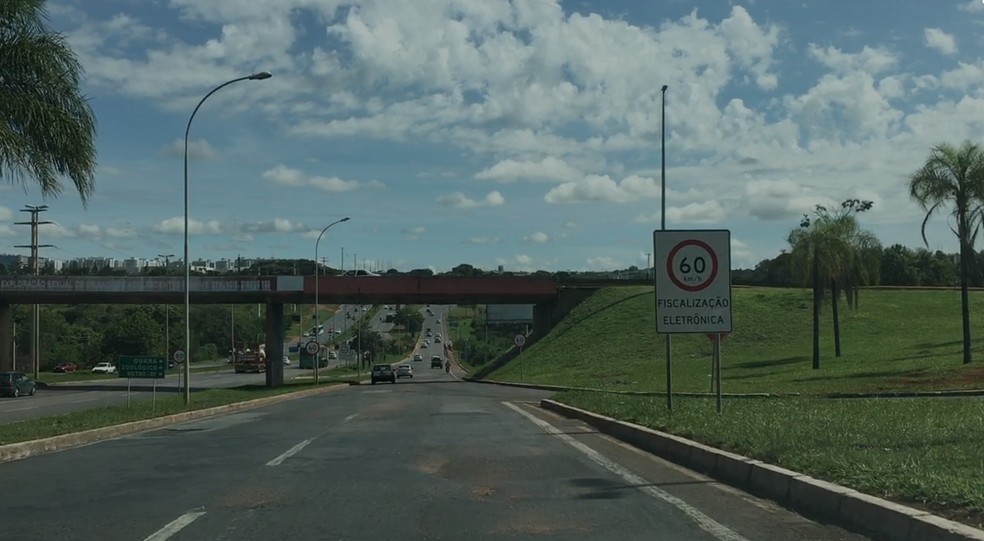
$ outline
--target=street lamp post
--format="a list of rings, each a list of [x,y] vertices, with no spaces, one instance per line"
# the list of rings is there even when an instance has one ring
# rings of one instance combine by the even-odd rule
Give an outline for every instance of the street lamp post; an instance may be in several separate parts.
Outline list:
[[[663,85],[661,89],[661,230],[666,230],[666,177],[665,130],[665,96],[669,85]],[[666,382],[667,390],[667,406],[668,410],[672,410],[672,402],[671,385],[672,381],[671,364],[671,335],[666,333],[665,340]]]
[[[314,373],[314,382],[316,386],[319,382],[320,360],[320,348],[321,344],[320,331],[320,303],[319,292],[320,272],[318,264],[318,249],[320,241],[329,228],[337,224],[350,220],[350,217],[347,216],[334,222],[323,228],[316,241],[314,262],[315,267],[315,340],[319,347],[319,351],[315,354],[313,363]]]
[[[190,404],[190,387],[189,383],[190,369],[190,267],[188,234],[189,224],[189,216],[188,209],[189,205],[188,174],[188,147],[191,124],[196,114],[205,101],[216,92],[229,85],[246,80],[264,80],[273,76],[268,72],[258,72],[250,75],[233,79],[219,85],[209,92],[198,102],[187,123],[184,141],[184,237],[183,253],[185,272],[184,294],[185,314],[185,346],[183,403]]]

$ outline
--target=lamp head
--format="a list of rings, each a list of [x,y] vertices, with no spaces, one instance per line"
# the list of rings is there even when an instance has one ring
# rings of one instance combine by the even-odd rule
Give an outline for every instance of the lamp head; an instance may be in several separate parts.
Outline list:
[[[263,80],[272,77],[272,74],[264,71],[265,72],[260,72],[252,74],[247,78],[250,80]]]

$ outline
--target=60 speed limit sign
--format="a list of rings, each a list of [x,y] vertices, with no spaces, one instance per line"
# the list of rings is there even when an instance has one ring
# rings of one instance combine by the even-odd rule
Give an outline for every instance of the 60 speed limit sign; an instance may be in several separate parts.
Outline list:
[[[654,234],[655,273],[657,333],[727,333],[732,331],[730,263],[730,230],[656,230]]]

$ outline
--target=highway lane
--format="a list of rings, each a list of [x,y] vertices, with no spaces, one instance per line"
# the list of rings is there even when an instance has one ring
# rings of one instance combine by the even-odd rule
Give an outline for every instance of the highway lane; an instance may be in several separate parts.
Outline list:
[[[15,399],[0,397],[0,425],[35,418],[56,415],[126,403],[126,392],[127,380],[122,378],[72,382],[63,382],[48,388],[39,388],[35,397],[26,396]],[[231,367],[226,370],[191,375],[191,388],[193,392],[209,388],[232,387],[245,384],[265,382],[265,374],[235,374]],[[131,380],[131,400],[151,400],[153,384],[151,380]],[[177,374],[168,374],[167,378],[158,381],[157,391],[161,396],[178,393]],[[285,367],[285,377],[290,378],[289,367]]]
[[[419,370],[413,381],[347,388],[316,396],[157,430],[53,454],[0,464],[0,476],[11,489],[0,492],[0,508],[16,519],[9,531],[16,538],[62,541],[98,539],[109,541],[269,540],[287,537],[300,540],[448,539],[526,539],[752,541],[822,540],[858,541],[864,538],[817,523],[612,441],[583,424],[543,412],[530,404],[545,392],[459,382],[439,371]]]

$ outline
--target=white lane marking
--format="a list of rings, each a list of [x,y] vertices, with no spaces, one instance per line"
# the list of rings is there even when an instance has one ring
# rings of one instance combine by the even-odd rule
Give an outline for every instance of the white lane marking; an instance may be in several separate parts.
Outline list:
[[[353,420],[356,416],[357,418],[358,413],[354,413],[346,417],[345,420],[347,422]]]
[[[24,407],[7,409],[3,410],[3,412],[9,412],[22,411],[34,409],[37,409],[38,406],[28,406]]]
[[[101,400],[101,398],[99,397],[96,397],[92,398],[83,399],[72,401],[73,404],[77,404],[95,401]]]
[[[293,447],[277,457],[273,459],[266,464],[268,466],[277,466],[284,462],[288,458],[296,454],[313,441],[313,438],[302,441]]]
[[[143,541],[165,541],[196,520],[205,514],[205,510],[198,510],[185,513],[156,532]]]
[[[556,437],[580,451],[593,461],[649,495],[672,505],[677,508],[693,520],[702,529],[706,531],[721,541],[749,541],[733,530],[721,524],[681,499],[657,487],[652,486],[649,482],[609,459],[600,453],[550,424],[514,404],[507,402],[501,402],[506,406],[522,415],[546,432]]]

